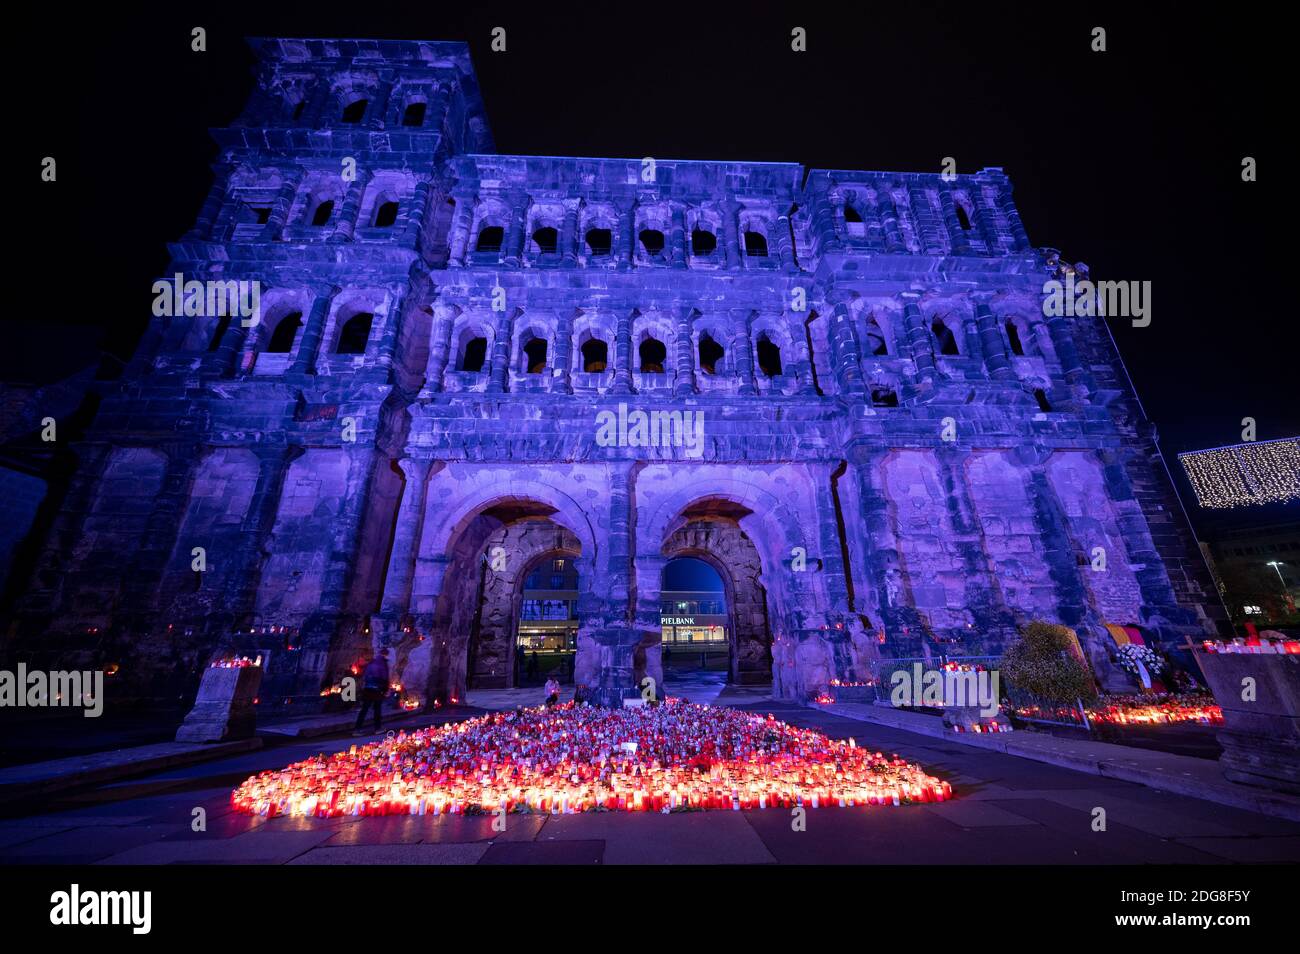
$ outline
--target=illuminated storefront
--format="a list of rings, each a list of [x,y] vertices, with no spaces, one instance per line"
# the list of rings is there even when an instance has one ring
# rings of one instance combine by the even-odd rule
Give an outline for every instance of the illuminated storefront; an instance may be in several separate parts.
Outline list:
[[[516,653],[520,684],[540,682],[552,674],[564,681],[571,678],[573,657],[576,652],[578,627],[578,577],[570,559],[554,558],[543,562],[525,578],[517,628]],[[663,646],[667,652],[706,653],[727,653],[729,617],[723,593],[708,591],[664,591],[659,612]]]

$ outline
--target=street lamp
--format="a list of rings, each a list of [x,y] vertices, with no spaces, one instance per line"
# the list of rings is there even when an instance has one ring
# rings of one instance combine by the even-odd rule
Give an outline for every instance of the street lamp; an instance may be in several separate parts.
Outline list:
[[[1284,564],[1280,561],[1268,561],[1267,565],[1273,567],[1277,573],[1282,584],[1284,592],[1287,590],[1285,578],[1284,578],[1279,567]]]

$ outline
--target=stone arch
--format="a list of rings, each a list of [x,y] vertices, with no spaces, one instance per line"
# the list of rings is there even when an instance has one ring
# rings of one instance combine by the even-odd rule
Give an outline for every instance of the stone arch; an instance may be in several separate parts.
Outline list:
[[[582,548],[576,536],[549,518],[527,518],[502,526],[487,539],[485,551],[489,558],[477,611],[467,639],[466,679],[468,688],[508,688],[518,685],[514,655],[523,598],[524,581],[535,566],[544,559],[562,555],[580,562]],[[492,561],[498,557],[501,561],[496,567]]]
[[[729,682],[748,685],[769,683],[772,678],[772,640],[768,618],[767,595],[762,580],[762,565],[757,549],[738,523],[724,515],[693,519],[674,530],[661,546],[662,555],[669,560],[681,557],[694,557],[710,565],[722,579],[730,621],[728,636],[730,647]]]

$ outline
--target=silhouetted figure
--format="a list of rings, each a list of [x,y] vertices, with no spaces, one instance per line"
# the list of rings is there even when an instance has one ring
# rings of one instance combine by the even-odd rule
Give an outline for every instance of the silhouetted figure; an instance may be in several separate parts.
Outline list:
[[[537,678],[539,674],[539,668],[538,654],[534,651],[529,654],[527,670],[527,677],[531,680]]]
[[[360,733],[367,710],[373,709],[373,727],[375,732],[381,731],[381,710],[382,702],[389,690],[389,667],[385,656],[380,654],[370,661],[361,674],[361,705],[356,722],[355,730]]]

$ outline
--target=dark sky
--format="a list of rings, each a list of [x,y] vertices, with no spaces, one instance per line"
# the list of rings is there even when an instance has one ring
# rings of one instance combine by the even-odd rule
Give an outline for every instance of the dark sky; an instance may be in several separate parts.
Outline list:
[[[604,4],[591,15],[550,3],[457,16],[444,4],[352,4],[334,13],[323,3],[213,4],[196,13],[170,7],[117,14],[90,28],[52,4],[13,42],[20,57],[29,41],[43,54],[39,82],[16,97],[31,114],[24,148],[59,157],[59,183],[41,187],[28,247],[49,252],[30,265],[55,290],[74,280],[95,292],[17,317],[82,324],[86,338],[102,327],[109,347],[128,354],[147,316],[151,281],[166,268],[165,243],[190,227],[208,187],[214,150],[205,130],[233,119],[250,91],[252,61],[241,38],[256,35],[407,37],[469,41],[498,149],[502,153],[786,161],[836,168],[937,171],[942,157],[954,156],[960,173],[1001,165],[1009,174],[1030,241],[1091,265],[1094,278],[1153,282],[1151,327],[1113,323],[1118,344],[1171,463],[1177,451],[1238,442],[1243,416],[1257,419],[1260,440],[1300,434],[1300,402],[1294,398],[1294,310],[1281,290],[1295,270],[1267,226],[1288,225],[1292,185],[1274,130],[1295,107],[1283,107],[1275,39],[1283,32],[1259,7],[1172,5],[996,4],[808,5]],[[1239,164],[1244,155],[1258,158],[1261,182],[1242,183]],[[20,350],[8,352],[30,370],[59,358]],[[208,29],[208,53],[191,53],[189,31],[196,24]],[[789,51],[790,28],[807,27],[809,52]],[[508,52],[489,51],[493,26],[507,29]],[[1107,53],[1090,51],[1092,27],[1107,28]]]

